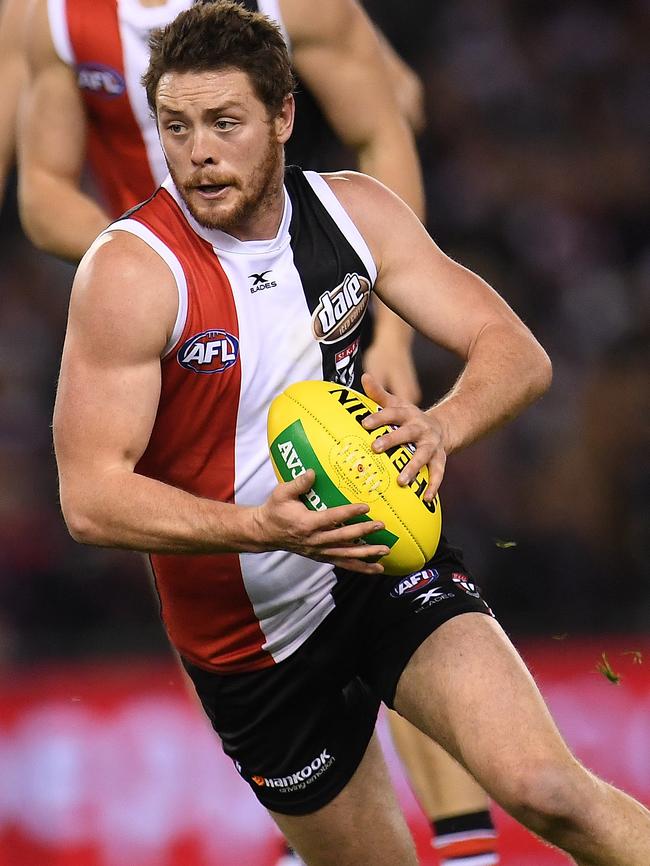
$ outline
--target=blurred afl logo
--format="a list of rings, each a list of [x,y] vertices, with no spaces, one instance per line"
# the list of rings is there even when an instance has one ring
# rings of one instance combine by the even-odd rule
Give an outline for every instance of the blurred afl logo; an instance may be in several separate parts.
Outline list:
[[[214,329],[195,335],[185,342],[178,353],[177,358],[180,365],[186,369],[199,373],[221,373],[233,366],[237,361],[239,350],[239,340],[224,330]]]
[[[97,94],[112,98],[122,95],[126,89],[125,81],[122,75],[116,70],[108,66],[97,63],[89,63],[77,65],[77,78],[79,89],[87,90]]]
[[[401,579],[391,590],[390,595],[395,598],[399,598],[406,594],[414,593],[425,587],[439,578],[439,572],[435,569],[424,569],[423,571],[417,572]]]

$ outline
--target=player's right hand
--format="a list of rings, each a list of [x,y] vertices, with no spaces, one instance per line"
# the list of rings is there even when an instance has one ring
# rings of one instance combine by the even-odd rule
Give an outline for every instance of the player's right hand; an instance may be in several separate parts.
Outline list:
[[[343,525],[348,521],[368,512],[369,506],[365,504],[351,504],[318,511],[313,511],[306,507],[300,497],[310,491],[315,479],[314,470],[308,470],[292,481],[278,484],[265,503],[256,509],[255,518],[260,540],[265,550],[286,550],[319,561],[328,562],[351,571],[367,574],[381,574],[384,568],[380,563],[367,560],[380,558],[390,552],[387,546],[359,543],[368,534],[385,528],[382,522],[370,520],[350,525]]]

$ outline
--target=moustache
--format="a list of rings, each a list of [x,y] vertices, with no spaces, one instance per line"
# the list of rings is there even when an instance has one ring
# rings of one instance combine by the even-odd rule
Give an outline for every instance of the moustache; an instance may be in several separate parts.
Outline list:
[[[183,185],[184,190],[192,190],[200,187],[211,186],[225,187],[226,186],[238,187],[239,185],[236,179],[231,177],[219,177],[206,174],[192,175]]]

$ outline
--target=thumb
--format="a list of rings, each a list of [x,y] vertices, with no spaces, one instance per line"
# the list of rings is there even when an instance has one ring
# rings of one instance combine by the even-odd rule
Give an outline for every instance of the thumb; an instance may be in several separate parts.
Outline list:
[[[310,490],[314,483],[315,479],[315,473],[313,469],[308,469],[299,475],[291,481],[286,483],[285,489],[290,496],[296,498]]]
[[[362,374],[362,385],[367,396],[368,396],[381,406],[386,406],[391,404],[392,396],[387,390],[383,388],[374,376],[367,372]]]

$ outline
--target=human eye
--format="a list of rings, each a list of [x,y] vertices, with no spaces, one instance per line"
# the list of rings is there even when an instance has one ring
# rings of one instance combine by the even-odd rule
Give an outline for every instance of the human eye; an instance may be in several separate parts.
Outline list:
[[[215,123],[217,130],[221,132],[226,132],[231,130],[237,125],[237,121],[230,119],[223,118],[219,118]]]
[[[177,121],[173,121],[169,123],[168,122],[167,127],[168,131],[174,135],[179,135],[183,133],[186,129],[185,125]]]

